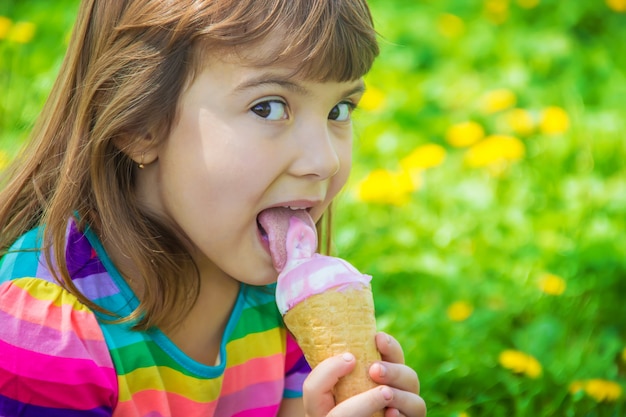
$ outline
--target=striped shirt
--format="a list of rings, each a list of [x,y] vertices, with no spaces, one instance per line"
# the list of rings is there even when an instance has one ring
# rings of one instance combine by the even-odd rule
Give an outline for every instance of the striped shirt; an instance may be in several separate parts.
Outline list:
[[[302,383],[310,370],[299,348],[286,331],[274,301],[273,288],[242,285],[222,340],[219,365],[208,366],[192,360],[158,329],[142,332],[131,330],[132,323],[111,324],[103,315],[88,308],[55,281],[40,250],[40,229],[35,229],[21,237],[0,261],[0,405],[0,416],[62,416],[66,417],[101,416],[183,417],[208,416],[276,416],[282,399],[302,396]],[[125,317],[138,306],[138,300],[109,259],[97,237],[88,230],[81,234],[72,221],[68,227],[66,253],[68,268],[74,284],[85,296],[107,310]]]

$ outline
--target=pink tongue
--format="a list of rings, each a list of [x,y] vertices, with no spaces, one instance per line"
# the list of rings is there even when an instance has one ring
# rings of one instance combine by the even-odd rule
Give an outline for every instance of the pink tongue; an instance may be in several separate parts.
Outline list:
[[[288,208],[275,208],[267,209],[260,213],[258,219],[261,225],[268,235],[269,246],[274,268],[280,273],[286,264],[290,250],[287,246],[287,235],[291,224],[294,227],[303,227],[311,229],[314,241],[311,245],[314,251],[317,244],[316,239],[314,222],[309,214],[306,210],[292,210]],[[295,222],[290,221],[294,217],[300,221]],[[310,232],[306,237],[310,236]]]

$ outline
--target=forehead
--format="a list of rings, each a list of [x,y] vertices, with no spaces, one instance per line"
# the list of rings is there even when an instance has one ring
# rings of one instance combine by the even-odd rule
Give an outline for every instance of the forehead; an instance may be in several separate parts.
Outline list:
[[[248,54],[258,54],[259,50],[252,49],[235,54],[213,54],[197,74],[196,80],[201,79],[214,85],[219,85],[221,90],[227,90],[235,96],[267,87],[275,87],[304,96],[316,96],[323,91],[337,95],[345,96],[364,92],[365,86],[362,78],[347,81],[325,80],[319,80],[306,77],[300,70],[296,62],[288,60],[278,61],[265,65],[254,64],[255,60],[251,59]]]

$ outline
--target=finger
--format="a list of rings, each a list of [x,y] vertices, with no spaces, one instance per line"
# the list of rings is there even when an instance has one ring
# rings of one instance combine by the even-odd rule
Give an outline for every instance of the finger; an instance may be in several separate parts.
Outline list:
[[[376,362],[369,368],[369,374],[373,381],[381,385],[388,385],[395,388],[412,393],[419,394],[420,390],[420,385],[417,373],[411,368],[405,365],[386,362]]]
[[[394,390],[387,386],[378,386],[348,399],[337,405],[331,412],[327,414],[327,417],[343,417],[370,416],[376,412],[385,409],[393,400],[394,394]]]
[[[404,354],[401,346],[397,340],[388,334],[383,332],[379,332],[376,336],[376,343],[377,347],[381,354],[383,360],[388,362],[399,363],[404,364]]]
[[[348,374],[353,370],[356,363],[355,357],[350,353],[345,353],[327,359],[323,361],[314,368],[304,382],[303,387],[303,399],[306,415],[314,417],[319,416],[325,416],[335,405],[333,394],[333,389],[340,378]]]
[[[387,408],[384,413],[384,417],[401,417],[400,413],[397,409],[393,408]]]
[[[425,402],[419,395],[410,392],[393,389],[393,397],[388,406],[392,410],[397,410],[399,414],[387,411],[385,415],[387,417],[395,415],[410,417],[422,417],[426,416],[427,410]]]

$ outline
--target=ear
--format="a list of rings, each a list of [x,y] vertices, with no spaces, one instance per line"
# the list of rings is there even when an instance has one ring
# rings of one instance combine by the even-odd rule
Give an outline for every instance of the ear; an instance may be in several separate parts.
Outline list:
[[[123,153],[138,165],[148,165],[156,161],[158,157],[157,147],[149,134],[143,137],[139,137],[131,135],[122,135],[124,136],[119,136],[113,139],[113,144]]]

